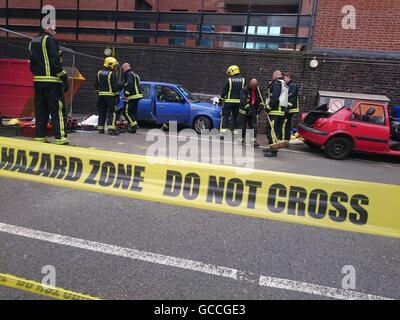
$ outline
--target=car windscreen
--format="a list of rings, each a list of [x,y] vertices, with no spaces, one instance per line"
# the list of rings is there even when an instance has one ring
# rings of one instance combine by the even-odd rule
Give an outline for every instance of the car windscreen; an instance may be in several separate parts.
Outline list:
[[[199,102],[201,101],[197,98],[189,91],[184,87],[183,86],[179,86],[178,88],[180,91],[188,101],[194,103]]]

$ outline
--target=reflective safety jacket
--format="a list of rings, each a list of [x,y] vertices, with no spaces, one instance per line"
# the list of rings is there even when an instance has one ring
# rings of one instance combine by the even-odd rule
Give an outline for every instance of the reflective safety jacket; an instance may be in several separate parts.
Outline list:
[[[237,76],[229,77],[225,82],[222,90],[221,97],[225,103],[234,103],[240,104],[241,93],[242,89],[246,86],[246,82],[245,78],[244,78],[239,75],[235,75]]]
[[[51,35],[43,31],[39,35],[32,39],[29,44],[30,58],[30,69],[34,77],[34,82],[42,82],[61,83],[68,80],[68,76],[62,65],[60,51],[57,40]]]
[[[288,88],[285,82],[282,78],[277,78],[270,83],[267,94],[268,94],[268,103],[266,107],[266,111],[269,115],[284,116],[288,106]]]
[[[132,71],[130,69],[123,74],[125,82],[124,85],[124,96],[129,100],[139,99],[143,98],[143,94],[140,87],[140,80],[139,76]]]
[[[298,95],[299,95],[298,85],[291,80],[291,81],[288,82],[288,112],[291,113],[296,113],[300,112],[299,103],[299,99]]]
[[[240,113],[244,115],[248,115],[253,113],[257,114],[261,112],[262,108],[263,105],[264,107],[264,103],[261,98],[257,88],[253,89],[249,87],[246,87],[242,89],[241,94],[241,103],[240,107],[239,112]]]
[[[98,72],[95,82],[95,89],[98,93],[98,96],[117,96],[119,95],[118,88],[118,84],[116,75],[113,71],[106,68],[104,68]]]

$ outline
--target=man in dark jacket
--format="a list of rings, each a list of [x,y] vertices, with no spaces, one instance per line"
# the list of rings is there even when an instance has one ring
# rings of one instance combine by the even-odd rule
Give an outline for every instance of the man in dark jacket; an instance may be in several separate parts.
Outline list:
[[[138,104],[140,100],[144,97],[140,88],[140,80],[139,76],[132,71],[129,63],[124,63],[122,67],[124,82],[124,95],[125,99],[124,108],[124,115],[129,123],[128,133],[136,133],[137,127],[138,127],[137,120],[137,116]]]
[[[259,84],[257,79],[252,79],[247,87],[243,88],[241,94],[241,103],[239,111],[238,122],[239,129],[242,130],[242,135],[238,140],[244,144],[246,136],[246,128],[253,129],[254,131],[254,135],[251,139],[252,144],[256,147],[260,145],[257,141],[257,116],[262,110],[264,104],[259,93],[259,89],[258,86]]]
[[[287,84],[288,88],[288,107],[285,114],[282,129],[282,140],[290,141],[291,136],[292,124],[292,119],[295,114],[300,112],[299,105],[299,91],[298,86],[293,80],[293,73],[285,73],[284,79]]]
[[[119,132],[116,127],[117,113],[117,106],[119,102],[118,81],[115,72],[118,62],[114,57],[107,57],[104,62],[104,67],[98,72],[94,86],[98,96],[98,109],[99,113],[98,130],[100,134],[105,134],[105,123],[107,118],[108,135],[119,135]]]
[[[49,27],[39,33],[36,37],[32,39],[29,45],[30,57],[30,69],[34,77],[35,105],[35,114],[36,126],[35,141],[47,143],[47,126],[49,119],[49,115],[51,115],[52,124],[55,137],[55,143],[61,145],[67,145],[68,141],[66,131],[66,113],[63,94],[68,91],[68,76],[62,65],[60,51],[55,35],[55,27]]]

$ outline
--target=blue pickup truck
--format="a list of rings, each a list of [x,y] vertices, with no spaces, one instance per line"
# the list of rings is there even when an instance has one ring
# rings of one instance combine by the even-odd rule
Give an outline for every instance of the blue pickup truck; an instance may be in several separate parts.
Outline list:
[[[187,89],[180,85],[168,83],[150,82],[141,82],[140,86],[143,92],[144,98],[140,100],[138,107],[138,121],[152,122],[160,125],[172,121],[177,121],[178,124],[182,124],[191,127],[200,133],[202,129],[208,129],[219,128],[221,118],[219,106],[209,103],[201,102],[188,91]]]

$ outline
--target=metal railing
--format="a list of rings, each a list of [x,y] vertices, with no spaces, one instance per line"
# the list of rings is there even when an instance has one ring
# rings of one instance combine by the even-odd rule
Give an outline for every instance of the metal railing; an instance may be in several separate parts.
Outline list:
[[[184,39],[196,40],[197,45],[203,40],[241,43],[243,48],[247,48],[247,43],[266,43],[295,48],[299,45],[304,46],[308,45],[314,15],[297,13],[291,14],[276,14],[247,12],[243,13],[186,12],[129,11],[122,11],[84,10],[78,9],[57,9],[57,20],[76,21],[75,26],[63,26],[59,24],[57,28],[58,33],[75,35],[77,41],[80,35],[98,35],[113,36],[114,42],[120,37],[136,37],[153,39],[156,44],[160,38]],[[5,21],[4,27],[19,32],[38,32],[42,15],[40,9],[6,8],[0,8],[0,18]],[[276,35],[266,34],[252,34],[248,32],[249,27],[278,27],[291,32]],[[190,30],[184,31],[165,29],[161,27],[166,24],[195,25],[196,31]],[[114,26],[109,28],[101,27],[82,27],[80,21],[108,22]],[[9,23],[17,18],[25,21],[32,21],[32,25],[24,25]],[[132,22],[132,28],[118,28],[118,22]],[[208,32],[203,30],[205,26],[216,26],[216,32]],[[233,26],[239,26],[243,27],[243,32],[230,32]],[[135,28],[134,24],[145,24],[147,28]],[[307,35],[299,35],[299,29],[307,30]]]

